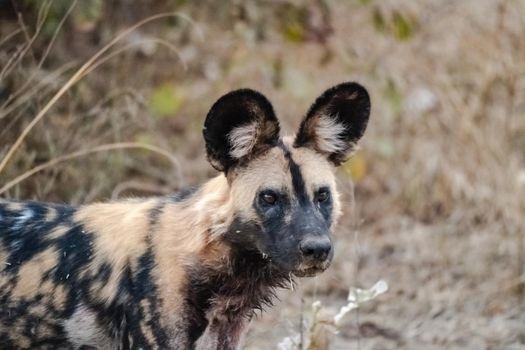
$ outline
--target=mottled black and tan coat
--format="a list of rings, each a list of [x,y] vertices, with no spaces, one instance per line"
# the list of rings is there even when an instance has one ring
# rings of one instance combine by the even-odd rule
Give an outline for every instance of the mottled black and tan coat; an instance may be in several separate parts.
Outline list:
[[[238,90],[223,96],[212,107],[206,119],[204,131],[208,159],[221,174],[194,190],[166,197],[128,200],[75,207],[34,202],[0,201],[0,349],[233,349],[238,347],[241,336],[254,311],[271,302],[274,289],[288,283],[293,276],[313,276],[329,267],[333,253],[331,233],[340,213],[340,206],[333,173],[334,167],[346,160],[366,128],[370,107],[369,97],[365,89],[354,83],[345,83],[328,90],[318,98],[308,112],[295,136],[280,138],[279,125],[270,103],[260,94],[251,90]]]

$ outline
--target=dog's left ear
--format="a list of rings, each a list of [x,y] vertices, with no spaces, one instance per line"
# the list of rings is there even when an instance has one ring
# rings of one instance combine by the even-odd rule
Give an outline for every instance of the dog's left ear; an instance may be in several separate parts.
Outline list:
[[[308,147],[326,156],[333,164],[338,165],[347,160],[356,147],[358,141],[362,136],[366,128],[370,112],[370,98],[365,88],[355,82],[348,82],[333,87],[324,92],[312,105],[301,124],[294,142],[294,147]]]

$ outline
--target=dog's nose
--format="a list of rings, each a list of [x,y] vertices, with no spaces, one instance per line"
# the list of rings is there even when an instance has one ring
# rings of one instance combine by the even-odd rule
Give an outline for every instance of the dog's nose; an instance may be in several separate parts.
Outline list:
[[[325,260],[328,256],[332,248],[332,243],[328,237],[320,237],[318,238],[310,238],[303,241],[300,245],[300,249],[304,257],[313,259],[318,260]]]

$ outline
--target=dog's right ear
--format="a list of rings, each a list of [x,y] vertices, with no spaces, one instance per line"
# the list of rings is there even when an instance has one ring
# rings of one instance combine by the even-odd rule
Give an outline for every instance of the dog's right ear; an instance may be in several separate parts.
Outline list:
[[[279,139],[280,126],[271,104],[262,94],[250,89],[241,89],[229,93],[220,98],[212,107],[207,115],[203,130],[208,160],[215,169],[226,172],[233,167],[258,155],[276,145]]]
[[[356,147],[357,143],[364,133],[368,122],[370,111],[370,96],[364,87],[354,82],[347,82],[333,87],[327,90],[316,100],[307,113],[300,126],[294,142],[294,147],[308,147],[323,155],[336,166],[347,160]]]

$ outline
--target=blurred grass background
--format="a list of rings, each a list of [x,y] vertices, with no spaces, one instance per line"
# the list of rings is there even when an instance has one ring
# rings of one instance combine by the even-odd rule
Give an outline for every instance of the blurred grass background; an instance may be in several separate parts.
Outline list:
[[[293,133],[306,109],[324,89],[342,81],[357,80],[367,87],[372,97],[371,121],[360,151],[339,170],[339,183],[348,205],[337,234],[337,252],[333,267],[319,278],[301,281],[296,292],[281,292],[281,303],[253,323],[247,338],[247,349],[274,349],[283,337],[300,332],[306,311],[314,300],[322,300],[329,313],[343,305],[349,286],[370,286],[381,277],[391,284],[389,292],[351,316],[329,340],[333,349],[525,349],[525,0],[416,1],[400,0],[250,0],[246,1],[122,0],[110,1],[94,0],[0,0],[0,162],[26,129],[28,133],[0,171],[0,195],[9,198],[34,199],[78,204],[114,198],[166,194],[204,181],[215,173],[205,160],[201,129],[207,110],[218,97],[232,89],[249,87],[260,90],[273,102],[285,131]],[[180,15],[157,19],[137,28],[109,49],[100,65],[71,87],[31,129],[27,127],[81,66],[116,36],[148,16],[175,11]],[[36,167],[44,168],[21,181],[11,182]],[[115,142],[134,148],[113,149]]]

